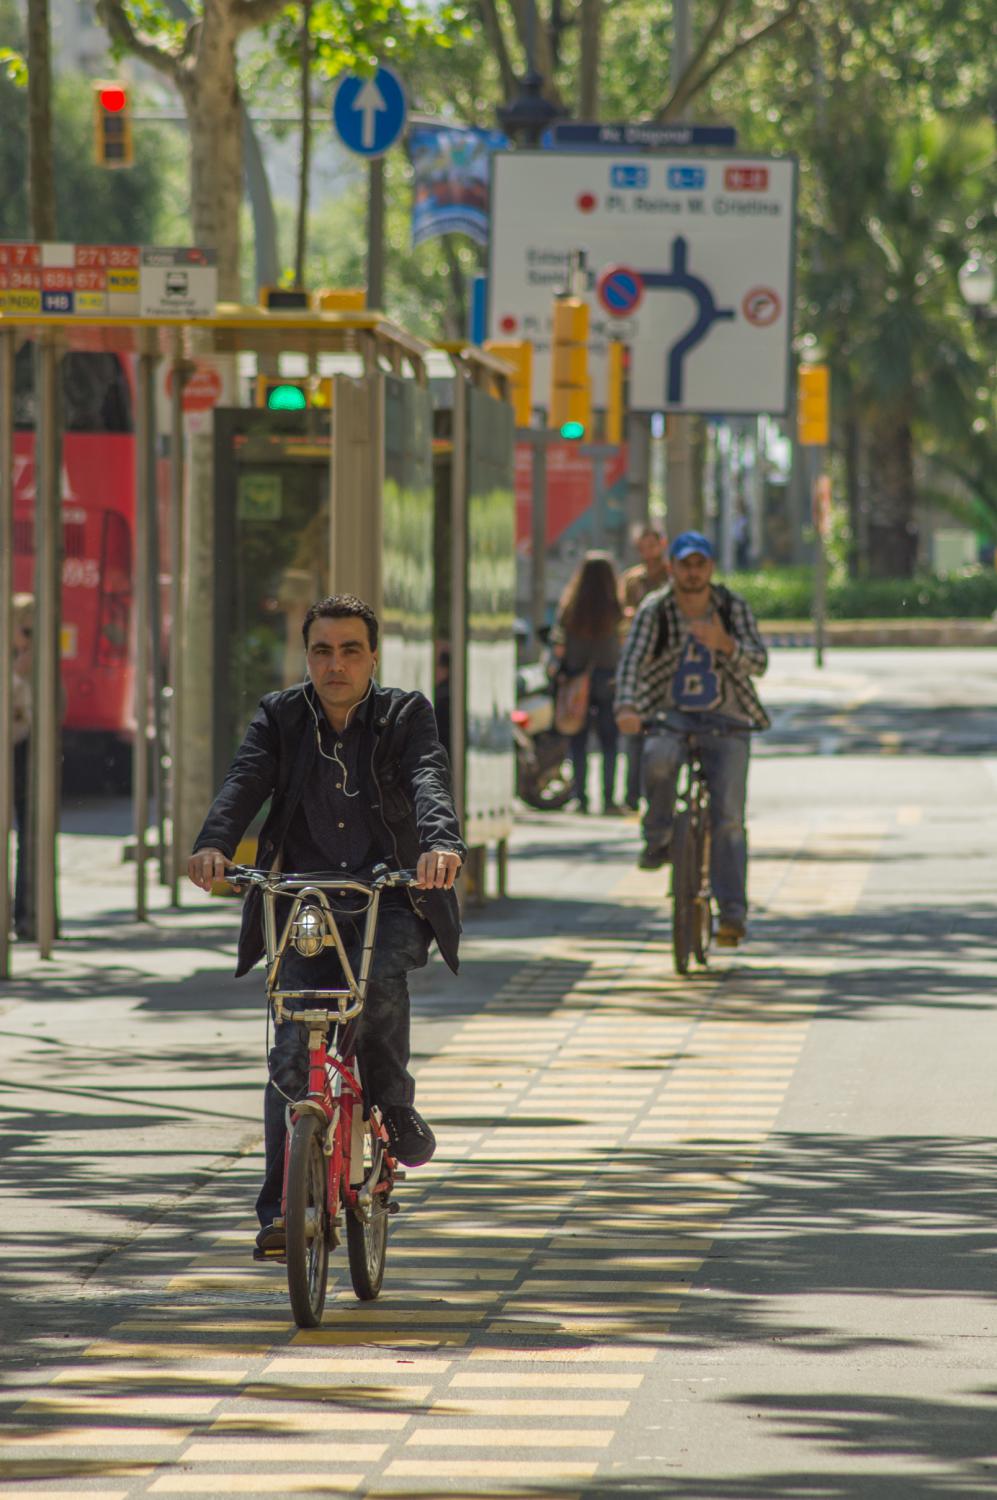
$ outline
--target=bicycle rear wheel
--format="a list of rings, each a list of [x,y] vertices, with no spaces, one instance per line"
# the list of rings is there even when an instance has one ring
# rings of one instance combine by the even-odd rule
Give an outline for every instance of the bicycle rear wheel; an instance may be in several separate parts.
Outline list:
[[[382,1285],[386,1258],[388,1219],[388,1198],[386,1193],[379,1193],[366,1200],[365,1211],[347,1208],[345,1212],[348,1256],[351,1280],[356,1296],[361,1300],[373,1300],[378,1296]],[[385,1175],[386,1167],[383,1158],[382,1144],[372,1119],[363,1122],[363,1181],[367,1180],[380,1160],[379,1180]],[[362,1184],[353,1183],[356,1189]]]
[[[696,862],[699,874],[696,907],[694,946],[696,958],[701,965],[706,967],[713,933],[713,918],[710,879],[711,832],[708,822],[704,822],[698,842],[699,846]]]
[[[696,914],[697,873],[695,841],[688,813],[683,813],[675,821],[672,843],[672,944],[676,971],[683,975],[687,973],[694,942]]]
[[[286,1257],[289,1294],[293,1316],[299,1327],[316,1327],[320,1324],[325,1301],[329,1254],[327,1188],[327,1166],[322,1147],[322,1124],[314,1114],[304,1113],[296,1122],[291,1131],[286,1200]]]

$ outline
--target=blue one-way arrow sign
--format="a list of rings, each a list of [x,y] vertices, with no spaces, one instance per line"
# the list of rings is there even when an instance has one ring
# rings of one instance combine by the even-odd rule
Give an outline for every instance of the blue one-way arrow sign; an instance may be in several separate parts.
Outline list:
[[[407,111],[404,89],[398,76],[390,69],[381,66],[371,78],[351,74],[343,76],[337,88],[332,109],[333,124],[343,144],[354,153],[370,158],[382,155],[399,139],[405,127]]]

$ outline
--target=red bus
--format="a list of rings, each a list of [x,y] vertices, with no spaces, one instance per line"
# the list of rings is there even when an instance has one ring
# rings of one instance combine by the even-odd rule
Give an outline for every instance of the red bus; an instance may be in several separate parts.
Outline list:
[[[62,356],[62,504],[63,526],[62,600],[62,675],[66,699],[65,734],[76,746],[118,763],[133,730],[133,537],[135,494],[135,455],[132,370],[129,356],[111,352],[71,349]],[[14,576],[16,592],[33,591],[35,474],[34,407],[34,346],[26,342],[17,353],[15,379]]]

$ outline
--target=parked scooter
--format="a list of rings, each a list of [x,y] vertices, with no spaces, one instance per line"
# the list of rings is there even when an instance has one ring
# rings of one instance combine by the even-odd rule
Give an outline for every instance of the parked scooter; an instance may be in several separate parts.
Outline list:
[[[564,807],[573,797],[573,774],[568,752],[568,739],[554,728],[554,700],[551,682],[546,666],[541,662],[522,666],[517,675],[517,706],[511,714],[516,752],[516,791],[521,800],[533,807],[544,810],[556,810]]]

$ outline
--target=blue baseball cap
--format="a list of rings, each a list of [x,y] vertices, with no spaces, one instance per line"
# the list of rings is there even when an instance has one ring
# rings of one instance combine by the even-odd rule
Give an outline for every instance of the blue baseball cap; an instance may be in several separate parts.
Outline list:
[[[669,551],[670,560],[681,560],[693,554],[698,553],[709,559],[714,559],[716,554],[713,545],[706,536],[697,531],[691,530],[682,533],[672,541]]]

